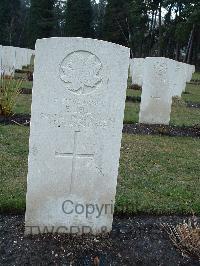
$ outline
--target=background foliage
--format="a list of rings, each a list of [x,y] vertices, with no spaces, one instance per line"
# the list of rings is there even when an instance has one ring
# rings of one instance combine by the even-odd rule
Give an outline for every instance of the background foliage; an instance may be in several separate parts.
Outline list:
[[[159,56],[164,56],[194,64],[200,65],[200,5],[199,0],[106,0],[99,0],[98,4],[95,0],[0,0],[0,44],[34,48],[36,39],[45,37],[58,36],[72,36],[89,37],[102,39],[131,47],[132,57]]]

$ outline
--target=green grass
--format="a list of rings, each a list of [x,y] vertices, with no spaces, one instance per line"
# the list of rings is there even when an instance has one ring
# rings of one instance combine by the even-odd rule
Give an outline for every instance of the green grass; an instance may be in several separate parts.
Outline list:
[[[139,113],[140,103],[134,102],[135,103],[129,102],[127,102],[126,105],[124,116],[124,123],[131,124],[129,123],[134,123],[138,122],[139,118]]]
[[[200,80],[200,72],[195,72],[192,77],[192,79],[199,80]]]
[[[174,99],[174,102],[172,106],[172,110],[170,119],[170,123],[171,125],[184,126],[192,126],[199,125],[200,127],[200,108],[195,108],[187,107],[185,102],[183,100],[179,99],[180,100]]]
[[[199,176],[200,170],[200,140],[187,137],[183,138],[177,137],[151,136],[128,135],[124,134],[122,144],[118,185],[117,189],[116,208],[116,212],[139,213],[165,214],[172,213],[191,213],[192,210],[199,214],[200,212],[200,180]],[[1,180],[0,195],[0,212],[11,211],[15,210],[19,212],[24,211],[25,207],[26,180],[27,170],[28,142],[29,128],[11,125],[7,126],[0,125],[0,176]]]
[[[29,114],[31,113],[31,107],[32,95],[22,94],[20,94],[17,99],[17,101],[14,111],[14,113]]]
[[[200,214],[200,180],[199,176],[200,170],[200,139],[172,137],[128,135],[124,135],[122,144],[120,166],[120,176],[117,191],[116,211],[120,212],[124,211],[130,213],[172,214],[173,213],[189,213],[193,212]]]
[[[139,90],[127,89],[127,96],[136,97],[140,97],[141,95],[141,90]]]
[[[22,84],[22,88],[32,89],[33,83],[34,82],[28,81],[23,81]]]
[[[189,84],[187,84],[186,91],[186,92],[182,94],[182,99],[187,102],[200,103],[200,86]]]
[[[0,151],[1,149],[0,158],[0,178],[1,182],[0,191],[0,211],[7,210],[23,210],[25,206],[26,177],[27,171],[28,142],[29,128],[17,126],[4,126],[0,125]]]
[[[22,83],[21,88],[33,89],[32,88],[33,84],[34,83],[26,80],[23,80]],[[14,80],[12,81],[7,81],[10,82],[14,83],[15,82],[16,84],[16,81]],[[1,85],[1,81],[0,83]]]

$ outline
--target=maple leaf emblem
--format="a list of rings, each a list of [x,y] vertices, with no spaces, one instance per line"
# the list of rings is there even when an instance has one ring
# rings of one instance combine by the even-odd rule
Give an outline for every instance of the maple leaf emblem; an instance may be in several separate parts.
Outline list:
[[[102,65],[99,59],[95,55],[85,51],[79,51],[71,54],[67,56],[64,60],[61,65],[60,75],[61,79],[62,80],[67,84],[69,85],[68,88],[71,91],[78,94],[85,94],[89,93],[93,91],[97,88],[97,86],[102,80],[101,74],[102,66]]]

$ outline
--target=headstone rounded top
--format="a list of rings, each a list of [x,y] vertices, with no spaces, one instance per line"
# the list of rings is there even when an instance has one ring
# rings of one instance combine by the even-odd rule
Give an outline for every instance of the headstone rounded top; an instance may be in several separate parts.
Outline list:
[[[77,41],[75,42],[80,42],[84,40],[85,43],[98,43],[102,45],[115,47],[122,50],[129,51],[130,53],[130,48],[127,47],[122,45],[111,42],[106,41],[102,40],[94,39],[90,38],[76,37],[49,37],[51,38],[47,38],[37,39],[35,47],[36,46],[37,48],[37,43],[44,42],[54,42],[58,41],[60,44],[60,42],[64,42],[69,41],[67,42],[72,42]]]

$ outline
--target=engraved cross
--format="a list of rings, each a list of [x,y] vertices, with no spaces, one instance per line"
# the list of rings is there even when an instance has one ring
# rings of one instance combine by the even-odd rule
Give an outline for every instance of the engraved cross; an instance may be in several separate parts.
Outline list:
[[[76,131],[75,130],[74,135],[73,152],[71,153],[59,153],[57,152],[55,153],[56,157],[63,158],[61,157],[71,158],[72,160],[72,169],[70,181],[70,194],[72,190],[73,181],[75,177],[76,165],[76,161],[77,159],[86,158],[94,158],[94,154],[78,153],[77,152],[77,147],[78,135],[80,132],[81,131]]]

